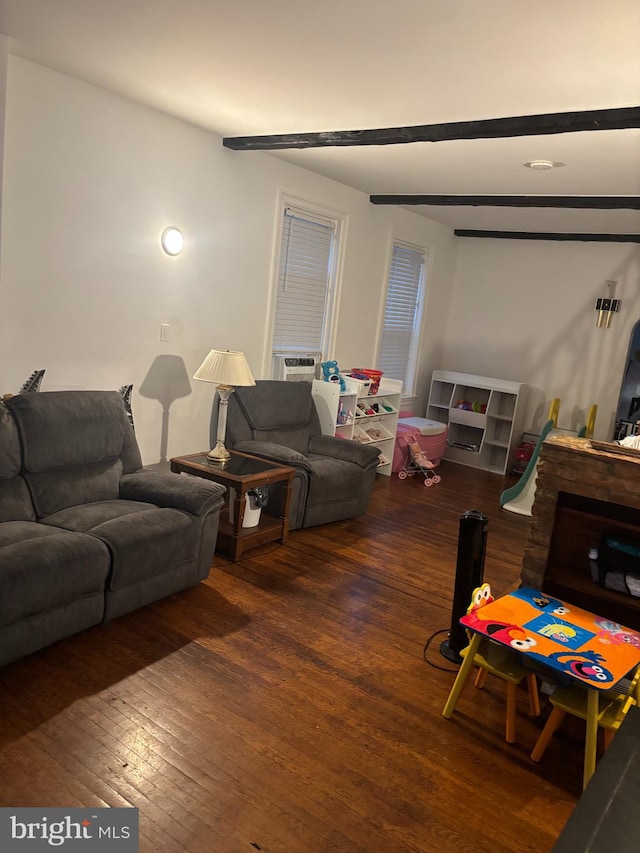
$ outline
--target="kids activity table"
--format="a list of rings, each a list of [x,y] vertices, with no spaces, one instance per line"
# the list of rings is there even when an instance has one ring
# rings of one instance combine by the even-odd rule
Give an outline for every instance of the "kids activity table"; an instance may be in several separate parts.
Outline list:
[[[530,588],[523,587],[496,599],[470,614],[463,616],[460,621],[472,634],[469,649],[459,670],[443,711],[445,719],[452,716],[461,692],[473,668],[474,658],[483,636],[506,646],[552,671],[557,681],[582,683],[588,690],[583,784],[585,788],[595,769],[598,721],[599,691],[612,689],[640,664],[640,634],[621,625]]]

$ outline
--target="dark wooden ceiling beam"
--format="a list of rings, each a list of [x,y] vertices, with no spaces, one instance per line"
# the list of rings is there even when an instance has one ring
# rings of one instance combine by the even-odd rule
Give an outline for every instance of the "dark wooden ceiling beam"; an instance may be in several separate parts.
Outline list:
[[[477,206],[527,208],[558,208],[611,210],[616,209],[640,210],[640,196],[545,196],[523,195],[370,195],[371,204],[390,205]]]
[[[640,128],[640,106],[630,107],[521,116],[379,129],[331,131],[323,132],[233,137],[223,138],[223,146],[235,150],[274,150],[348,146],[385,145],[472,139],[504,138],[577,132]]]
[[[571,233],[529,232],[494,231],[482,230],[454,229],[454,236],[471,238],[508,239],[531,240],[598,242],[621,242],[640,243],[640,234],[605,234]]]

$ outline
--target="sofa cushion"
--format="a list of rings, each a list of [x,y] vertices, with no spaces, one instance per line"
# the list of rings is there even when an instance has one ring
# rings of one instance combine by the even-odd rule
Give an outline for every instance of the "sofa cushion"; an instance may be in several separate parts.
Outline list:
[[[285,382],[274,380],[259,380],[255,386],[237,388],[234,396],[252,429],[269,432],[283,428],[287,430],[308,426],[316,412],[309,382]]]
[[[92,530],[92,534],[106,542],[112,553],[112,568],[108,586],[111,591],[121,589],[142,579],[151,577],[176,568],[180,565],[194,560],[199,532],[196,519],[179,510],[156,508],[105,522]]]
[[[17,520],[35,521],[36,516],[27,484],[22,477],[17,476],[6,479],[0,479],[0,522],[19,521]]]
[[[179,510],[160,508],[136,502],[117,500],[71,507],[44,519],[45,524],[54,524],[69,530],[83,531],[103,541],[108,547],[112,556],[112,567],[107,587],[113,591],[174,568],[183,563],[194,559],[197,549],[199,530],[199,520]]]
[[[69,532],[33,522],[14,521],[0,524],[0,629],[19,621],[101,592],[104,588],[109,571],[110,557],[107,547],[95,537]]]
[[[119,498],[119,480],[122,475],[141,468],[141,459],[133,431],[128,421],[122,398],[117,391],[63,391],[15,396],[7,401],[7,406],[15,419],[23,448],[23,476],[28,483],[37,518],[46,517],[66,507],[82,503]]]
[[[154,505],[135,501],[121,500],[107,500],[68,507],[42,519],[43,524],[78,532],[88,532],[97,526],[111,519],[140,512],[141,510],[154,509]]]
[[[307,382],[289,382],[273,380],[258,380],[255,386],[237,388],[229,402],[227,433],[232,448],[240,441],[254,440],[284,445],[304,455],[308,450],[310,439],[321,432],[319,421],[311,392],[311,385]]]
[[[308,452],[310,437],[308,427],[299,427],[301,428],[270,430],[254,430],[254,440],[263,443],[270,443],[288,448],[304,456]]]
[[[33,540],[35,541],[53,536],[62,532],[68,532],[32,521],[20,520],[11,521],[0,523],[0,548],[20,542],[24,540]]]
[[[119,494],[119,485],[122,472],[122,464],[119,458],[98,463],[41,472],[32,473],[27,471],[24,476],[28,483],[34,507],[38,518],[44,518],[66,508],[80,504],[117,499]]]
[[[15,418],[23,444],[24,468],[30,473],[113,460],[119,457],[124,443],[126,413],[119,392],[67,391],[15,396],[6,402]]]

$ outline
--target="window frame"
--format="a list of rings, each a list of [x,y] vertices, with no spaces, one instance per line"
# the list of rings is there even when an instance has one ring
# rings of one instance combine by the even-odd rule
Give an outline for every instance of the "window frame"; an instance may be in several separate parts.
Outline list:
[[[331,353],[335,345],[338,310],[340,300],[348,222],[348,211],[330,207],[309,199],[296,196],[280,190],[276,199],[272,262],[271,283],[268,313],[269,321],[269,330],[265,342],[264,359],[268,375],[272,375],[275,355],[315,355],[321,360]],[[274,338],[285,212],[288,207],[315,221],[325,224],[331,224],[334,228],[333,244],[327,286],[323,331],[320,351],[312,352],[289,349],[274,349]]]
[[[400,378],[403,384],[402,398],[416,397],[416,388],[419,369],[419,359],[425,323],[425,312],[427,297],[427,288],[429,271],[432,265],[432,252],[430,248],[396,236],[392,235],[390,241],[384,288],[382,298],[376,350],[376,364],[380,370],[380,360],[384,331],[384,325],[391,282],[391,275],[395,251],[396,247],[419,253],[422,257],[420,280],[418,286],[406,375]]]

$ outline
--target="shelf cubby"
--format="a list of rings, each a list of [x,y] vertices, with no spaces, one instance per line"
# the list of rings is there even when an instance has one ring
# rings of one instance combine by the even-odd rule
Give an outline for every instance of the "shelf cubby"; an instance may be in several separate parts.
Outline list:
[[[521,437],[523,408],[526,386],[516,382],[442,370],[433,372],[426,418],[448,424],[448,443],[445,458],[458,463],[480,468],[504,475],[514,462],[515,450]]]

